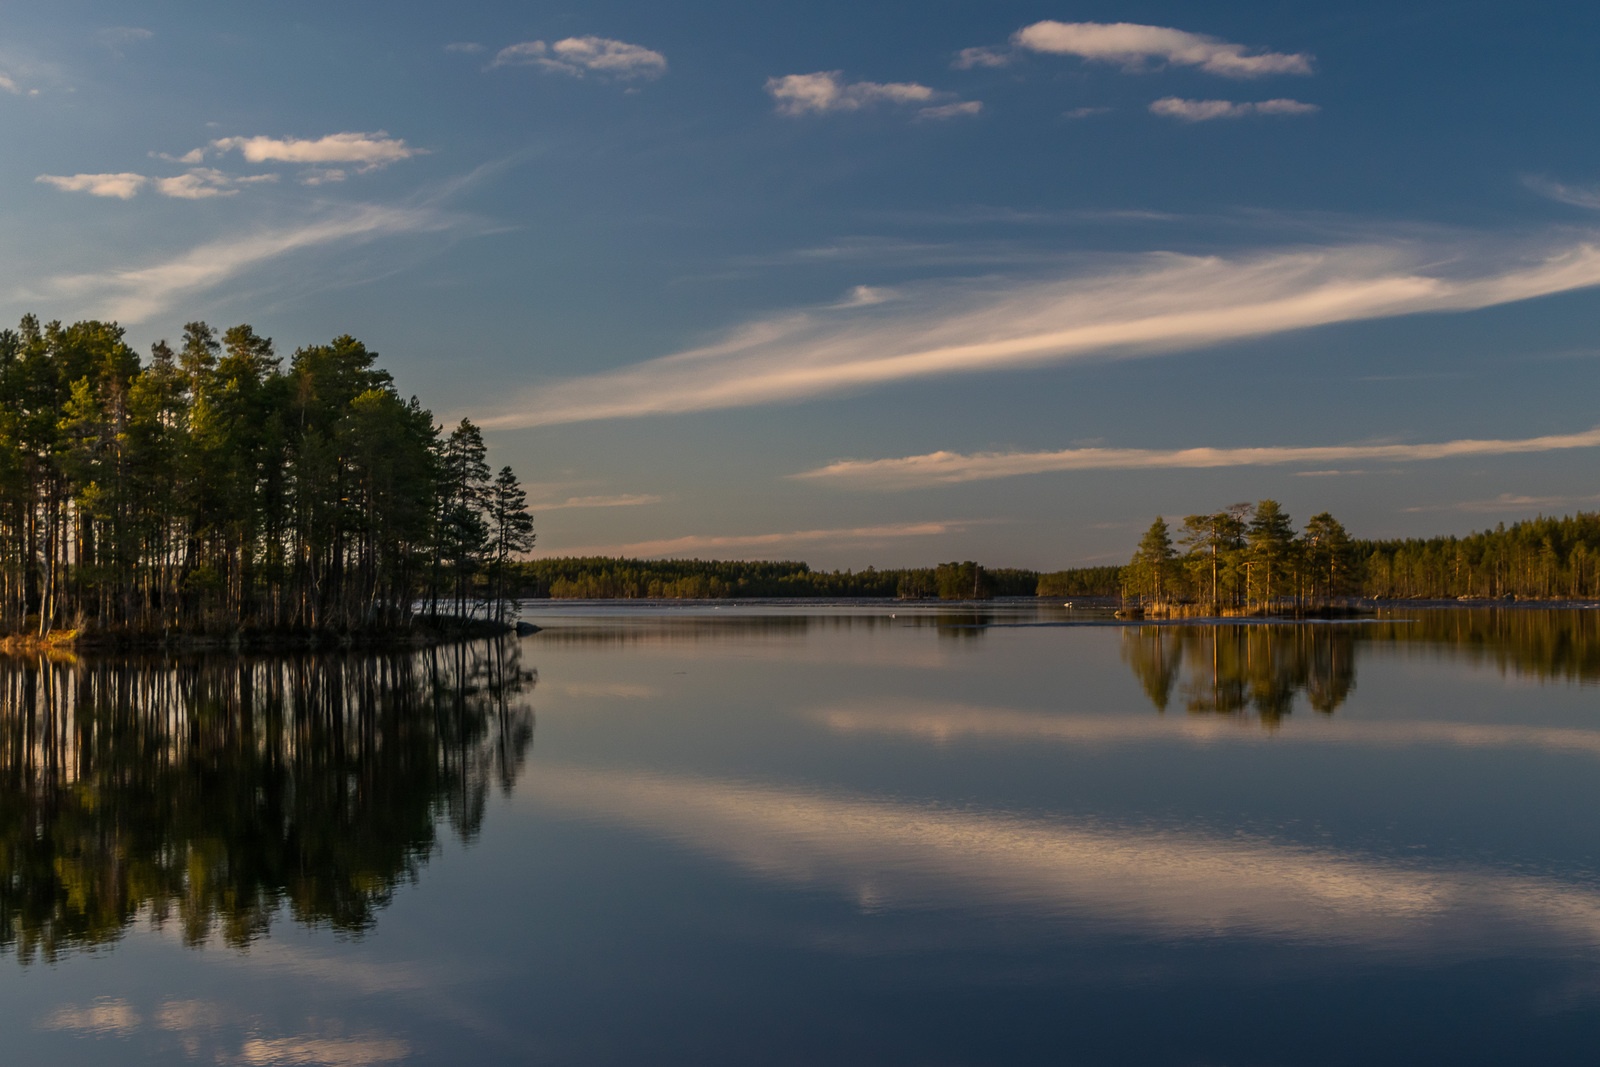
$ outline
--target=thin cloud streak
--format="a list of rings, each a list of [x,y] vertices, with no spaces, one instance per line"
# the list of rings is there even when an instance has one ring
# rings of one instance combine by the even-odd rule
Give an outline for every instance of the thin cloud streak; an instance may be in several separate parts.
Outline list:
[[[1527,454],[1600,447],[1599,427],[1580,433],[1507,440],[1464,439],[1439,443],[1293,447],[1199,448],[1175,450],[1084,448],[1036,452],[996,452],[969,454],[943,451],[908,457],[876,460],[844,460],[791,476],[798,479],[841,482],[873,490],[906,489],[989,480],[1051,472],[1098,470],[1159,470],[1323,464],[1354,461],[1409,462]]]
[[[746,535],[693,535],[676,538],[615,545],[568,547],[549,549],[565,556],[647,558],[683,555],[687,553],[720,552],[737,554],[746,550],[814,546],[820,544],[867,544],[907,538],[930,537],[961,532],[973,522],[939,521],[849,528],[817,529]]]
[[[903,299],[881,308],[809,310],[756,321],[735,330],[720,342],[613,371],[545,386],[482,424],[494,429],[715,410],[796,401],[910,379],[1028,367],[1086,358],[1171,352],[1319,326],[1420,313],[1477,309],[1600,284],[1600,246],[1584,241],[1542,249],[1508,266],[1509,248],[1471,254],[1440,247],[1372,244],[1262,253],[1231,258],[1164,253],[1112,260],[1100,272],[1003,286],[988,281],[902,287]]]
[[[529,505],[531,511],[538,512],[572,509],[603,508],[646,506],[661,503],[664,498],[658,495],[648,494],[623,494],[607,496],[599,495],[570,497],[561,502],[534,503]]]
[[[38,290],[17,294],[21,302],[73,300],[91,316],[137,324],[166,310],[183,298],[216,288],[254,267],[294,252],[344,241],[365,241],[385,236],[442,229],[448,224],[433,211],[367,206],[316,222],[209,242],[163,262],[144,267],[111,269],[103,272],[58,276],[46,280]]]

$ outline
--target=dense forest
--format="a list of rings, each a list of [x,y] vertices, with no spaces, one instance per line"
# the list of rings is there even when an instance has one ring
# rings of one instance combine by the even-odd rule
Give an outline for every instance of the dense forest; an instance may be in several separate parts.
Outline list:
[[[648,560],[581,557],[522,561],[509,567],[510,579],[520,596],[571,599],[632,599],[636,598],[709,599],[758,597],[838,598],[843,597],[925,599],[985,599],[995,596],[1032,596],[1040,579],[1034,571],[984,568],[971,561],[949,563],[930,568],[814,571],[804,562]]]
[[[1299,534],[1277,501],[1264,500],[1253,506],[1239,503],[1216,513],[1186,516],[1176,537],[1162,518],[1154,520],[1119,579],[1124,594],[1150,604],[1199,604],[1220,609],[1277,610],[1290,606],[1301,608],[1343,597],[1454,599],[1555,599],[1600,597],[1600,515],[1583,513],[1563,518],[1538,518],[1463,537],[1378,541],[1352,539],[1338,519],[1325,512],[1313,516]]]
[[[491,476],[481,433],[466,419],[447,434],[415,397],[403,400],[375,354],[349,335],[294,351],[285,366],[271,341],[244,324],[219,333],[203,322],[188,323],[177,348],[159,340],[142,362],[113,322],[43,323],[27,315],[16,330],[0,330],[0,633],[46,636],[59,629],[130,638],[187,633],[373,634],[407,630],[420,600],[430,613],[470,614],[485,591],[491,600],[504,589],[509,563],[532,547],[533,532],[522,489],[509,466]]]

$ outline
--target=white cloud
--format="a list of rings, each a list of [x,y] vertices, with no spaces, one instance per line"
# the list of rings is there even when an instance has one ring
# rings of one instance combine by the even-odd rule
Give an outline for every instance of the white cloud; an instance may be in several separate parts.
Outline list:
[[[300,184],[313,187],[328,184],[333,184],[345,181],[348,176],[348,172],[341,168],[322,168],[308,171],[299,178]]]
[[[844,460],[793,476],[805,479],[835,481],[873,490],[903,489],[995,479],[1049,472],[1093,470],[1192,469],[1324,464],[1342,462],[1413,462],[1541,453],[1600,447],[1600,427],[1581,433],[1506,440],[1465,439],[1436,443],[1297,447],[1197,448],[1177,450],[1078,448],[1055,451],[962,453],[945,451],[884,460]]]
[[[1113,109],[1103,106],[1084,106],[1065,111],[1062,117],[1075,120],[1109,113]]]
[[[1301,115],[1315,113],[1321,109],[1316,105],[1285,98],[1280,98],[1257,102],[1235,102],[1223,100],[1202,100],[1167,97],[1152,102],[1149,106],[1150,113],[1191,122],[1241,118],[1253,115]]]
[[[1129,70],[1139,70],[1150,60],[1178,66],[1194,66],[1206,72],[1231,78],[1250,78],[1274,74],[1311,74],[1313,57],[1304,53],[1251,52],[1244,46],[1223,41],[1217,38],[1170,28],[1129,23],[1065,23],[1046,20],[1027,26],[1013,35],[1014,46],[1042,53],[1074,55],[1093,61],[1114,62]]]
[[[426,152],[408,145],[403,139],[390,137],[385,131],[336,133],[316,139],[274,138],[263,136],[223,138],[212,142],[211,147],[222,152],[237,150],[249,163],[356,164],[364,171],[379,168]],[[190,153],[182,159],[188,161],[194,154]]]
[[[19,301],[72,301],[89,316],[136,324],[167,310],[180,300],[215,288],[264,263],[298,251],[339,242],[371,240],[383,236],[440,229],[445,223],[433,212],[373,207],[362,207],[324,220],[285,229],[269,230],[219,240],[199,246],[172,259],[144,267],[116,268],[90,274],[64,275],[46,279],[37,290],[18,294]]]
[[[660,557],[679,557],[691,554],[716,554],[724,558],[740,558],[749,551],[780,552],[822,545],[867,545],[908,538],[933,537],[961,532],[973,523],[940,521],[881,525],[865,527],[801,530],[788,532],[744,535],[697,535],[625,544],[562,547],[549,549],[563,555],[641,558]]]
[[[490,64],[490,69],[506,66],[538,66],[546,70],[579,76],[591,73],[623,80],[638,78],[657,78],[667,71],[667,62],[663,54],[642,46],[593,35],[561,39],[551,44],[538,40],[520,43],[501,49]]]
[[[1014,54],[1006,49],[991,47],[972,47],[960,50],[952,63],[953,68],[964,70],[976,68],[994,68],[1006,66],[1014,61]]]
[[[1481,240],[1476,245],[1364,244],[1243,254],[1232,258],[1165,253],[1105,259],[1095,268],[1064,277],[1029,281],[962,281],[898,287],[894,303],[844,313],[836,309],[794,312],[751,322],[710,345],[536,390],[484,425],[511,427],[745,407],[842,393],[902,380],[1036,366],[1073,360],[1177,351],[1336,323],[1484,307],[1600,285],[1600,244],[1587,241],[1516,248]]]
[[[476,54],[485,51],[485,46],[476,42],[453,42],[443,46],[446,52],[462,54]]]
[[[0,72],[0,90],[11,93],[15,95],[22,95],[23,91],[13,78],[4,72]]]
[[[172,198],[196,200],[236,194],[238,185],[277,181],[277,175],[270,174],[239,177],[211,168],[196,167],[179,176],[154,178],[134,173],[82,174],[67,176],[40,175],[36,181],[70,192],[84,192],[95,196],[127,200],[132,198],[147,186],[153,186],[159,194]]]
[[[880,103],[904,105],[913,104],[928,104],[945,95],[919,83],[904,83],[844,82],[842,70],[768,78],[765,90],[776,100],[778,113],[790,116],[857,110]]]
[[[963,117],[977,116],[982,112],[983,106],[980,101],[963,101],[923,108],[918,111],[918,117],[924,119],[939,120]]]
[[[133,198],[150,179],[140,174],[124,172],[120,173],[80,174],[67,176],[49,175],[39,175],[35,180],[40,183],[47,184],[63,191],[74,192],[85,192],[93,196],[127,200]]]

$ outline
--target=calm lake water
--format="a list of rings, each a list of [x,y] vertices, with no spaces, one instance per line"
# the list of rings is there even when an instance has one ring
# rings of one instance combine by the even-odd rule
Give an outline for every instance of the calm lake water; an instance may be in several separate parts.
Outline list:
[[[0,1062],[10,1064],[1165,1064],[1184,1065],[1593,1063],[1600,1033],[1600,610],[1405,610],[1371,623],[1120,626],[1105,618],[1030,604],[986,607],[529,605],[543,632],[518,641],[413,655],[0,662]]]

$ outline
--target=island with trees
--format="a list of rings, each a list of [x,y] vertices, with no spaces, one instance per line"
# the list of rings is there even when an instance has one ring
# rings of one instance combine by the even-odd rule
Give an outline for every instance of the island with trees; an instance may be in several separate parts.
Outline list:
[[[0,330],[0,634],[12,642],[69,640],[132,643],[202,638],[240,643],[409,640],[505,622],[504,597],[511,562],[533,547],[533,530],[523,491],[509,466],[492,475],[481,433],[466,419],[447,433],[414,397],[404,400],[372,351],[350,335],[295,350],[285,364],[270,341],[245,324],[219,332],[201,321],[188,324],[177,347],[160,340],[142,361],[114,322],[41,323],[30,314],[13,330]]]

